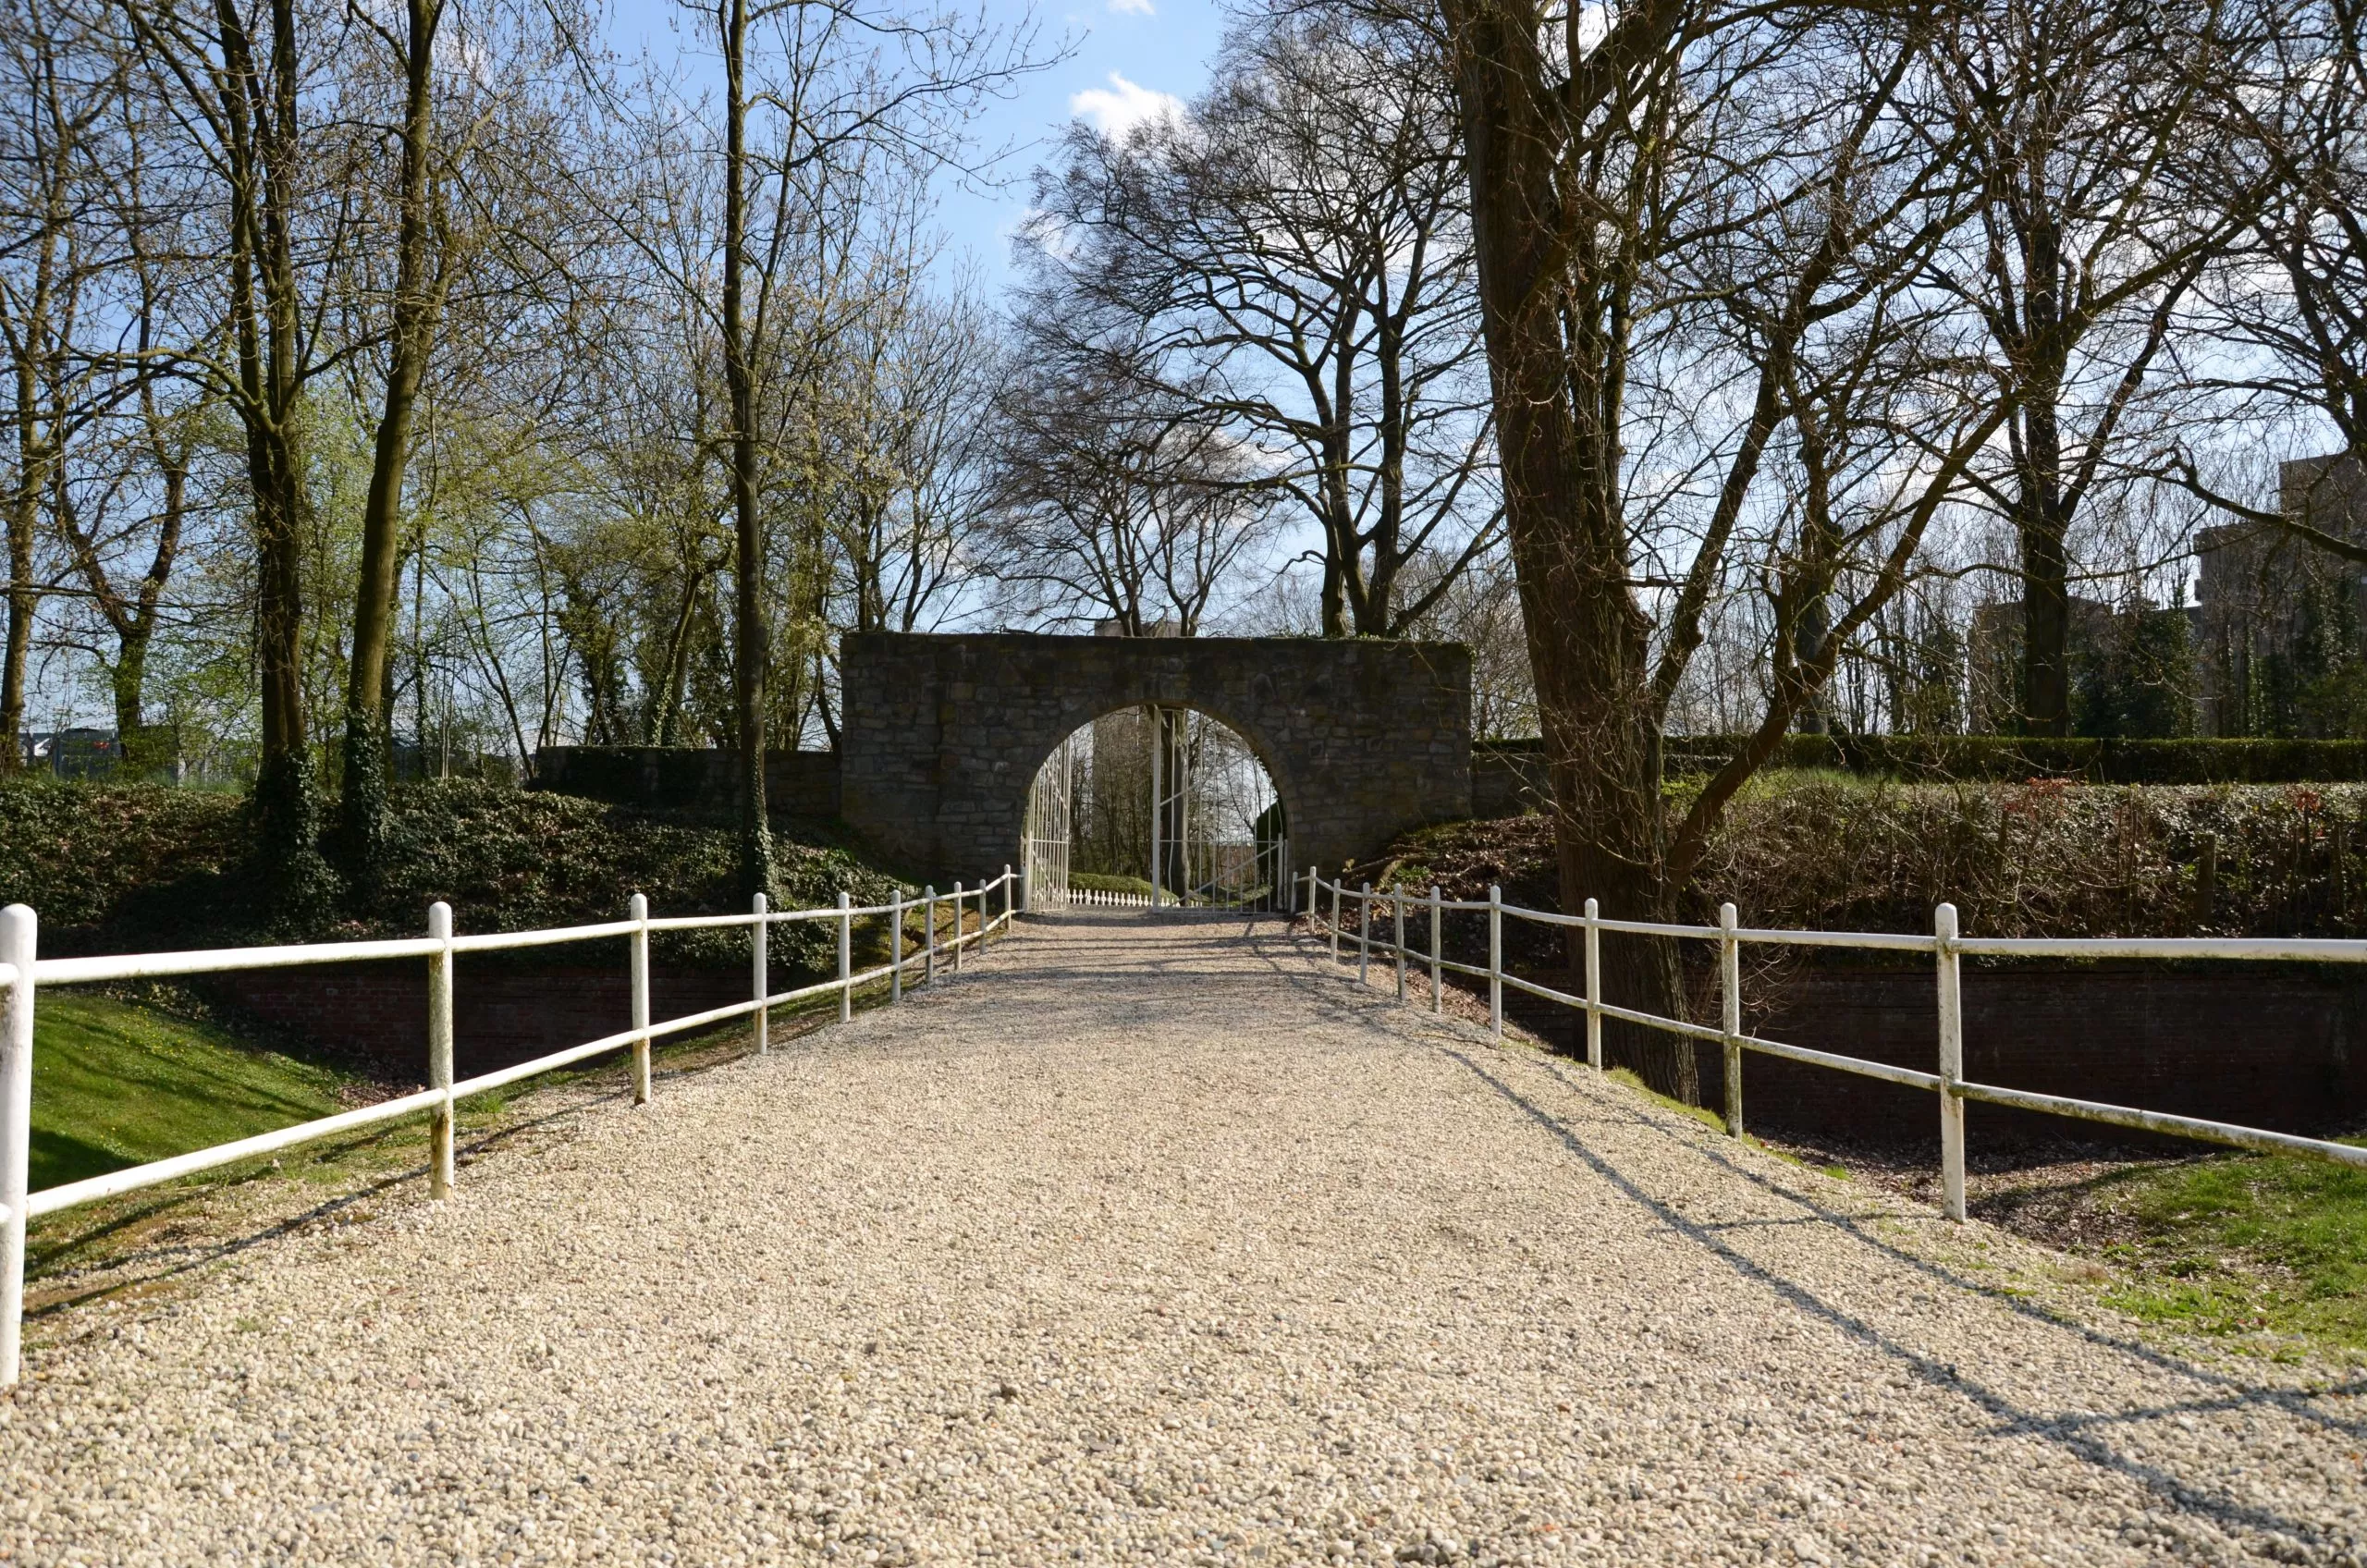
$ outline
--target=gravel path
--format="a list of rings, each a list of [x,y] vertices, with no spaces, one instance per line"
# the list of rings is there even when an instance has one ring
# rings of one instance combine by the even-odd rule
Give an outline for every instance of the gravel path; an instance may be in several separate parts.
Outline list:
[[[2043,1256],[1978,1225],[1959,1232],[1878,1191],[1779,1164],[1556,1061],[1363,993],[1273,925],[1159,924],[1122,913],[1036,926],[955,979],[777,1054],[662,1084],[652,1108],[586,1109],[541,1148],[472,1165],[455,1201],[252,1249],[177,1298],[105,1308],[0,1411],[0,1558],[21,1562],[2367,1562],[2367,1386],[2328,1392],[2296,1370],[2185,1362],[2108,1326],[2067,1327],[2002,1287]]]

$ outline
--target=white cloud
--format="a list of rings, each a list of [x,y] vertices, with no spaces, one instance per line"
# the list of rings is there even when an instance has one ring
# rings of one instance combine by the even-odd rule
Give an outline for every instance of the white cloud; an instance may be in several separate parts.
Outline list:
[[[1106,136],[1122,136],[1140,125],[1158,118],[1182,119],[1184,112],[1184,103],[1174,95],[1142,87],[1114,71],[1110,74],[1110,89],[1089,89],[1073,94],[1069,102],[1072,115],[1090,121]]]
[[[1153,0],[1108,0],[1107,7],[1111,13],[1124,15],[1152,16],[1156,14]]]

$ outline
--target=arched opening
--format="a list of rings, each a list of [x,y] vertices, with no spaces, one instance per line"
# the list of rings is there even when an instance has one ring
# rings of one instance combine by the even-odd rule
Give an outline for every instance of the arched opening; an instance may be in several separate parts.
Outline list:
[[[1023,845],[1030,908],[1041,910],[1086,905],[1283,912],[1291,908],[1292,875],[1287,816],[1273,778],[1244,735],[1206,712],[1181,705],[1147,704],[1114,710],[1080,727],[1056,746],[1038,770],[1030,790]]]

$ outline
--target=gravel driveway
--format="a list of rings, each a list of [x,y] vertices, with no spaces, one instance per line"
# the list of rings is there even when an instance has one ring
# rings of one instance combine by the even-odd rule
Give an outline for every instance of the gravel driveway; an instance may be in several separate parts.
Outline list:
[[[99,1329],[40,1356],[18,1400],[0,1403],[0,1559],[33,1562],[2367,1562],[2367,1387],[2327,1392],[2298,1371],[2153,1352],[2116,1326],[2067,1327],[2003,1287],[2045,1257],[1981,1226],[1958,1231],[1872,1189],[1784,1166],[1555,1061],[1365,993],[1279,928],[1104,915],[1037,924],[963,974],[774,1055],[664,1084],[652,1108],[595,1107],[538,1150],[477,1162],[453,1202],[252,1249],[177,1298],[106,1307]]]

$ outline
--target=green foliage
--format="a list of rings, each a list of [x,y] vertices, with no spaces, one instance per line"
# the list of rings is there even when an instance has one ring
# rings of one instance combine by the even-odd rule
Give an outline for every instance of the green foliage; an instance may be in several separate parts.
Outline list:
[[[1836,929],[1926,931],[1934,903],[1954,901],[1968,931],[1991,936],[2367,936],[2367,786],[2087,787],[2045,779],[2023,785],[1897,785],[1876,781],[1776,778],[1735,798],[1699,870],[1692,896],[1699,913],[1731,898],[1752,922]]]
[[[244,1044],[215,1025],[182,1019],[108,997],[61,989],[44,989],[36,1014],[30,1186],[36,1190],[336,1113],[344,1080],[329,1070]]]
[[[1152,890],[1151,884],[1145,878],[1120,875],[1073,871],[1069,875],[1070,885],[1075,888],[1096,891],[1148,896]]]
[[[2292,636],[2282,644],[2259,654],[2242,703],[2246,727],[2268,735],[2357,739],[2367,734],[2367,660],[2361,654],[2361,628],[2347,573],[2308,570],[2295,594]]]
[[[1849,773],[1773,771],[1760,775],[1731,802],[1687,894],[1690,917],[1711,918],[1719,901],[1732,898],[1748,923],[1830,929],[1928,931],[1934,903],[1955,901],[1967,931],[1987,936],[2295,936],[2367,937],[2367,786],[2091,787],[2050,779],[2019,784],[1907,784]],[[1507,901],[1554,909],[1561,900],[1551,818],[1529,815],[1442,826],[1401,837],[1387,853],[1461,900],[1483,897],[1490,882],[1502,883]]]
[[[0,903],[27,902],[41,914],[44,951],[72,942],[75,934],[118,922],[144,887],[184,885],[215,879],[243,859],[248,842],[241,798],[234,795],[139,785],[80,786],[32,779],[0,786]]]
[[[2106,1298],[2138,1316],[2208,1332],[2300,1335],[2356,1353],[2367,1351],[2367,1171],[2298,1158],[2242,1156],[2125,1172],[2099,1200],[2102,1206],[2138,1221],[2140,1239],[2112,1248],[2111,1256],[2131,1268],[2130,1276]]]
[[[1606,1079],[1642,1096],[1666,1110],[1697,1121],[1722,1133],[1725,1125],[1723,1116],[1717,1109],[1691,1105],[1653,1090],[1638,1074],[1625,1067],[1610,1068],[1605,1074]]]
[[[1919,782],[2017,782],[2037,778],[2061,778],[2089,783],[2175,784],[2367,781],[2367,741],[2341,740],[2080,738],[2067,739],[1993,735],[1797,735],[1787,736],[1768,766],[1780,769],[1823,769]],[[1712,772],[1735,753],[1740,737],[1670,738],[1663,761],[1671,779]],[[2110,712],[2128,724],[2172,722],[2167,708],[2148,708],[2143,689],[2099,688],[2097,713]]]
[[[343,910],[325,911],[296,931],[258,919],[246,879],[251,824],[238,799],[144,786],[21,786],[0,789],[0,902],[29,902],[43,915],[44,951],[59,952],[223,943],[272,934],[326,940],[420,933],[430,901],[450,901],[460,931],[513,930],[619,919],[635,890],[661,915],[743,912],[739,887],[740,848],[734,828],[666,821],[576,797],[472,781],[399,785],[388,790],[384,868],[378,886]],[[857,904],[885,901],[898,884],[839,846],[792,840],[776,832],[770,901],[776,910],[828,906],[843,888]],[[668,962],[745,962],[744,932],[662,933],[653,947]],[[830,935],[818,924],[779,927],[771,945],[777,962],[796,969],[833,962]]]
[[[2194,727],[2196,670],[2188,616],[2182,609],[2140,609],[2112,617],[2082,639],[2074,652],[2074,729],[2081,736],[2164,740],[2189,736]]]

